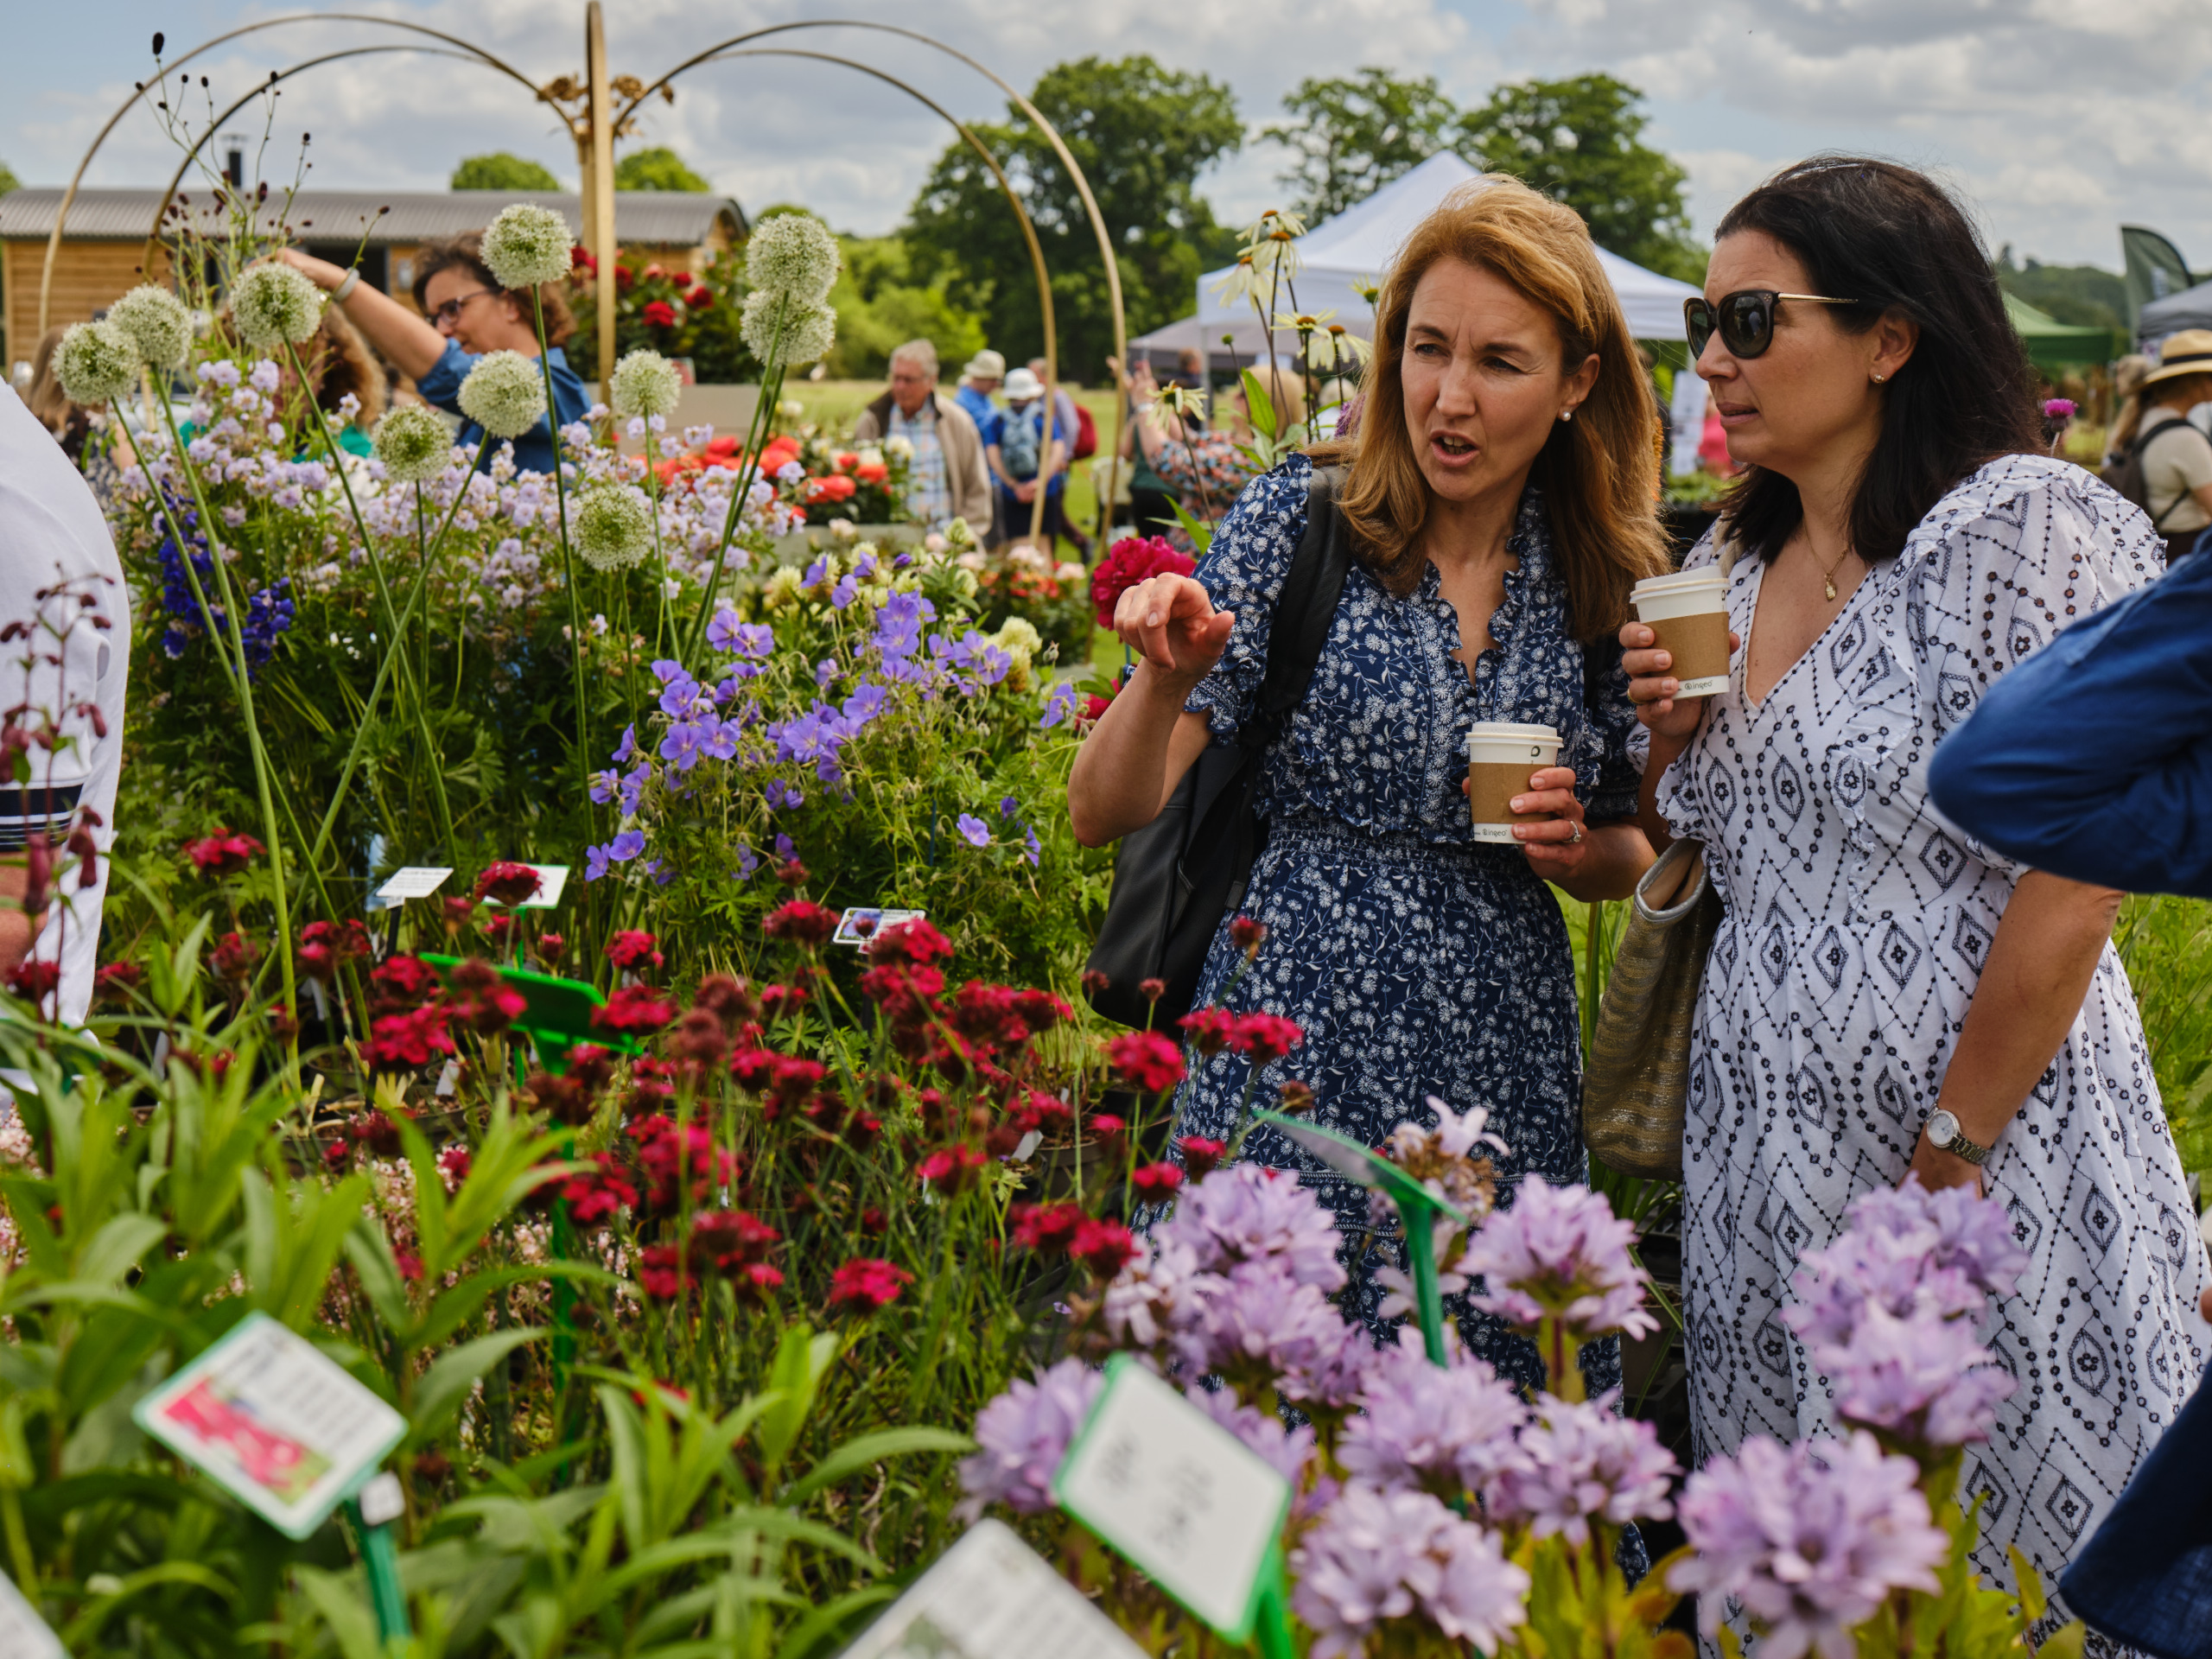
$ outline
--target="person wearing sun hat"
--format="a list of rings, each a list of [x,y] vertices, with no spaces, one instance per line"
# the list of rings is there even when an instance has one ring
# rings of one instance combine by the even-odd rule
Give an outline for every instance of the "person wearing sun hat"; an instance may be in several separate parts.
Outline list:
[[[2187,418],[2193,407],[2212,401],[2212,329],[2189,329],[2167,337],[2156,365],[2150,370],[2114,424],[2117,431],[2134,434],[2129,456],[2140,471],[2144,493],[2141,504],[2167,544],[2169,567],[2190,552],[2212,521],[2212,440]]]
[[[1006,362],[1001,353],[987,349],[977,352],[964,366],[954,398],[982,432],[996,410],[991,397],[1006,377]]]
[[[1041,489],[1046,499],[1040,527],[1047,549],[1065,530],[1062,503],[1067,463],[1073,436],[1046,409],[1043,382],[1027,367],[1017,367],[1005,379],[1008,407],[994,412],[982,429],[986,460],[997,486],[997,541],[1018,540],[1029,535],[1034,518],[1033,505]]]

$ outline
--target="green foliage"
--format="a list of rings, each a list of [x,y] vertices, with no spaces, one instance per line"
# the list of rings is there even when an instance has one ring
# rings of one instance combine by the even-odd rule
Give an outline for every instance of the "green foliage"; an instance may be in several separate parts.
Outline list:
[[[541,162],[503,151],[463,158],[451,176],[449,188],[461,190],[557,191],[562,188],[556,176]]]
[[[2045,264],[2031,257],[2016,264],[2011,244],[2001,248],[1995,268],[2001,287],[2061,322],[2076,326],[2105,327],[2124,334],[2127,332],[2126,283],[2120,275],[2091,265],[2061,266]]]
[[[2212,907],[2202,901],[2173,895],[2132,895],[2124,903],[2113,940],[2135,993],[2160,1093],[2186,1169],[2196,1173],[2212,1169]]]
[[[926,338],[936,346],[944,378],[987,344],[982,318],[950,296],[950,275],[941,270],[928,284],[916,280],[912,250],[900,238],[841,238],[845,263],[829,298],[838,316],[837,341],[828,361],[831,377],[872,379],[887,375],[889,353],[910,340]]]
[[[1506,83],[1497,87],[1484,105],[1461,116],[1459,148],[1484,169],[1511,174],[1573,207],[1584,217],[1598,245],[1639,264],[1687,281],[1701,282],[1707,256],[1691,241],[1686,174],[1679,164],[1641,141],[1649,118],[1640,112],[1641,91],[1608,74],[1592,73],[1563,79]]]
[[[1198,275],[1229,255],[1235,245],[1195,187],[1200,173],[1240,147],[1243,130],[1229,87],[1205,74],[1168,70],[1147,54],[1111,61],[1091,57],[1049,68],[1033,89],[1032,101],[1060,133],[1090,183],[1117,257],[1128,331],[1133,336],[1188,312]],[[1043,350],[1041,320],[1027,246],[994,177],[964,143],[956,142],[940,156],[914,202],[902,235],[912,250],[915,281],[944,283],[953,301],[982,315],[989,344],[1018,362]],[[982,124],[973,130],[999,159],[1034,221],[1051,276],[1063,375],[1095,379],[1114,346],[1104,268],[1080,198],[1047,142],[1012,107],[1006,124]]]
[[[673,149],[664,147],[650,147],[620,157],[613,169],[614,188],[623,191],[655,191],[702,194],[712,192],[711,182],[689,167]]]
[[[1282,102],[1294,119],[1266,126],[1262,135],[1296,151],[1300,160],[1279,176],[1296,194],[1292,207],[1311,226],[1353,206],[1448,145],[1458,111],[1431,76],[1400,78],[1370,65],[1351,77],[1306,78]]]
[[[617,252],[616,340],[618,355],[644,347],[670,357],[692,359],[696,379],[702,384],[749,384],[758,382],[760,368],[740,333],[740,315],[747,291],[741,251],[719,251],[700,270],[671,269],[630,252]],[[595,363],[597,317],[594,270],[580,264],[570,277],[569,307],[578,326],[566,349],[572,363]]]

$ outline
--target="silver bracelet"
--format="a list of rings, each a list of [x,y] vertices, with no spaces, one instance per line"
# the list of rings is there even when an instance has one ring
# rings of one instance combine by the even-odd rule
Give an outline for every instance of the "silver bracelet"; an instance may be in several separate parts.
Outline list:
[[[332,302],[341,304],[348,298],[360,280],[360,273],[358,268],[348,269],[343,281],[331,292]]]

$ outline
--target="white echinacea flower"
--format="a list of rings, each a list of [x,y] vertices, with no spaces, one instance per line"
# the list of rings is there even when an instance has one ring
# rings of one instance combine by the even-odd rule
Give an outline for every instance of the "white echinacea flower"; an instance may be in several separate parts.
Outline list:
[[[439,476],[449,464],[453,437],[444,421],[425,405],[404,403],[391,407],[379,420],[372,435],[373,456],[382,463],[389,478],[401,483],[424,483]]]
[[[804,213],[773,213],[754,227],[746,251],[746,281],[754,294],[769,293],[789,296],[798,309],[818,305],[827,297],[842,264],[836,237],[820,219]]]
[[[66,395],[75,404],[97,407],[127,397],[139,385],[140,359],[135,345],[121,327],[110,321],[73,324],[65,333],[54,355],[54,369]]]
[[[158,371],[172,371],[183,364],[189,353],[194,332],[191,314],[181,300],[164,288],[142,283],[110,306],[105,321],[124,333],[142,360]]]
[[[289,264],[267,262],[251,266],[240,276],[230,296],[231,307],[239,334],[248,345],[262,349],[300,344],[315,334],[327,296],[303,274]]]
[[[460,387],[458,399],[463,414],[496,439],[512,439],[533,429],[545,416],[546,402],[541,366],[536,359],[511,350],[501,350],[480,356]]]
[[[624,419],[672,415],[682,395],[682,382],[675,365],[658,352],[642,348],[626,353],[614,366],[610,385],[613,413]]]
[[[653,528],[652,505],[644,493],[633,486],[607,484],[586,491],[578,498],[575,511],[575,548],[588,563],[601,570],[621,570],[642,562],[651,550]]]
[[[481,246],[483,260],[505,290],[520,293],[566,277],[571,269],[573,238],[566,218],[556,210],[529,203],[515,203],[502,210],[483,233]]]

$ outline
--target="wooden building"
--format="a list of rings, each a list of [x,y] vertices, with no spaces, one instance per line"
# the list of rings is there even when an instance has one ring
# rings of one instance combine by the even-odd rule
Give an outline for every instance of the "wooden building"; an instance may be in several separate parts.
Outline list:
[[[352,264],[359,255],[363,279],[410,303],[415,257],[424,243],[485,226],[505,205],[523,200],[556,208],[580,229],[580,198],[574,194],[480,191],[391,193],[311,189],[292,197],[288,212],[274,199],[261,212],[257,229],[273,239],[282,235],[338,264]],[[141,281],[168,281],[169,249],[157,246],[156,270],[141,270],[162,199],[158,188],[83,188],[71,205],[56,260],[48,306],[49,327],[89,320]],[[616,197],[616,235],[626,255],[670,265],[699,264],[746,236],[747,223],[737,200],[716,194],[620,191]],[[35,348],[42,264],[63,193],[58,188],[20,188],[0,198],[0,289],[5,295],[4,362],[28,363]],[[181,193],[186,207],[213,226],[221,223],[205,186]]]

